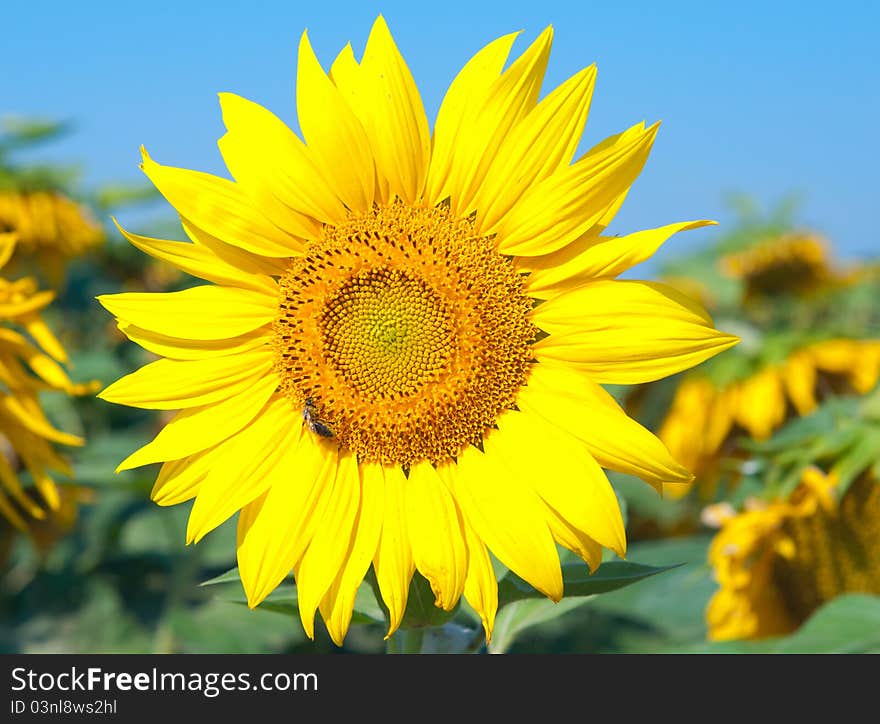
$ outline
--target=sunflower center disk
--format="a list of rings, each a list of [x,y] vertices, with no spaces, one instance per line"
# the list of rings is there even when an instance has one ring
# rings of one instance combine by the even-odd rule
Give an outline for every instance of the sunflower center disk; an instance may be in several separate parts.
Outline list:
[[[281,378],[281,390],[300,410],[308,399],[311,413],[332,429],[337,442],[355,452],[359,459],[406,466],[425,459],[436,463],[456,456],[464,446],[478,442],[500,413],[513,406],[518,388],[526,382],[535,330],[525,315],[533,306],[510,262],[495,251],[491,238],[475,236],[472,222],[452,216],[444,207],[424,208],[395,203],[361,215],[351,215],[344,225],[324,227],[322,238],[310,244],[304,256],[293,260],[281,280],[280,314],[275,326],[276,368]]]
[[[327,359],[354,389],[370,400],[378,400],[416,394],[425,384],[436,381],[446,365],[454,344],[453,321],[446,301],[435,293],[426,282],[397,269],[377,268],[359,273],[342,284],[338,292],[326,302],[319,324],[323,338],[323,345]]]
[[[859,592],[880,594],[880,583],[876,575],[877,562],[880,558],[880,487],[870,476],[863,475],[852,484],[835,512],[830,513],[820,508],[809,517],[793,517],[783,522],[782,530],[794,543],[794,555],[787,557],[778,556],[773,559],[772,580],[780,592],[783,602],[798,625],[824,603],[846,592]]]

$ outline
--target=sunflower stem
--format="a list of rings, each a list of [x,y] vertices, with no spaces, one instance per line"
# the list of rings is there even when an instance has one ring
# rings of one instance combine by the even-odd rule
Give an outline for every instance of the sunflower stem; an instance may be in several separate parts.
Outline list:
[[[386,640],[386,653],[391,654],[414,654],[423,652],[424,629],[401,629],[396,632]]]
[[[456,654],[463,653],[475,653],[481,649],[483,638],[482,631],[476,632],[474,629],[449,622],[442,625],[421,627],[408,629],[400,629],[386,641],[386,653]]]

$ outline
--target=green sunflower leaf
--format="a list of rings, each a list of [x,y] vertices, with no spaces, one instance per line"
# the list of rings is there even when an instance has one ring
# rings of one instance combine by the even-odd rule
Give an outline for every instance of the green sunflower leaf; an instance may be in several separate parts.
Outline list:
[[[844,594],[828,602],[818,610],[792,635],[759,641],[741,641],[705,643],[673,650],[679,653],[880,653],[880,596],[861,594]]]
[[[669,566],[675,568],[661,575],[650,577],[636,586],[631,586],[591,599],[590,613],[600,617],[593,626],[614,626],[615,631],[607,630],[610,640],[599,642],[600,650],[620,652],[655,651],[675,645],[684,645],[705,640],[705,608],[717,585],[712,581],[711,569],[707,562],[707,549],[712,538],[708,534],[638,542],[630,546],[629,553],[633,558],[657,566]]]
[[[208,580],[202,582],[199,586],[208,586],[227,583],[238,583],[240,579],[237,567],[229,570],[222,574]]]
[[[375,597],[369,584],[365,582],[358,589],[355,600],[354,613],[352,619],[352,624],[372,624],[385,622],[385,616]],[[281,584],[253,610],[260,611],[267,611],[289,615],[296,615],[298,602],[297,589],[292,581]],[[237,567],[217,576],[202,582],[200,586],[217,586],[219,600],[247,606],[247,601],[241,585]]]
[[[854,480],[876,461],[880,459],[880,430],[867,428],[863,431],[860,439],[843,455],[837,461],[832,468],[832,473],[836,474],[838,479],[837,493],[842,497]]]
[[[491,643],[487,646],[489,653],[506,653],[514,642],[524,631],[541,624],[548,624],[589,602],[591,597],[566,597],[557,604],[547,598],[520,600],[506,606],[497,614]]]
[[[570,598],[591,596],[619,589],[668,570],[675,569],[679,565],[653,566],[626,561],[609,561],[601,564],[595,573],[591,574],[584,563],[570,563],[562,566],[565,598]],[[546,597],[520,578],[511,572],[498,583],[499,609],[514,602],[526,599],[541,599]]]
[[[775,452],[781,452],[802,446],[812,441],[828,432],[837,428],[837,422],[841,415],[837,408],[841,406],[839,401],[829,401],[810,415],[794,419],[788,423],[768,440],[760,441],[742,440],[743,447],[756,453],[771,454]]]

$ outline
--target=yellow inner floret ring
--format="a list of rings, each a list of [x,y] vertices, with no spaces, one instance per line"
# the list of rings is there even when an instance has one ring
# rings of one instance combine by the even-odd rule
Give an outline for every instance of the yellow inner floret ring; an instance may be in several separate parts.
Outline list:
[[[364,271],[349,278],[326,303],[319,322],[326,356],[339,374],[349,380],[352,387],[365,397],[373,401],[417,394],[425,384],[436,380],[445,367],[454,343],[452,316],[447,303],[423,280],[396,269],[381,267]]]

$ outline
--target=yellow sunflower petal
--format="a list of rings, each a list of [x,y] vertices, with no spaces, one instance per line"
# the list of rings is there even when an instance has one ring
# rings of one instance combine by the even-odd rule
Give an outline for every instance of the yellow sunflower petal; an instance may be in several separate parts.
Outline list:
[[[196,245],[205,247],[220,259],[229,265],[241,270],[247,274],[262,276],[278,276],[283,274],[289,264],[289,259],[263,256],[225,242],[199,228],[185,217],[181,217],[181,225],[188,238]]]
[[[588,155],[571,165],[559,170],[550,177],[530,188],[498,225],[498,247],[501,253],[522,256],[532,256],[551,253],[567,245],[586,232],[606,213],[608,207],[633,183],[644,166],[654,141],[659,124],[655,124],[628,142],[598,153]]]
[[[877,341],[868,340],[860,342],[859,352],[856,356],[856,362],[849,375],[850,383],[859,394],[866,394],[874,388],[880,378],[880,345]]]
[[[320,604],[320,609],[331,638],[340,647],[350,626],[357,591],[378,548],[384,510],[384,482],[381,476],[370,475],[360,475],[360,504],[352,538],[352,544],[344,565]]]
[[[157,355],[174,360],[195,360],[241,354],[265,345],[271,340],[271,327],[265,326],[236,337],[216,340],[196,340],[171,337],[146,330],[126,322],[119,322],[117,326],[124,335],[143,348]]]
[[[17,234],[9,232],[11,233],[0,233],[0,270],[9,262],[15,250],[18,239]]]
[[[369,139],[375,161],[379,185],[384,192],[379,201],[388,202],[396,196],[408,203],[413,203],[421,197],[431,150],[430,133],[424,107],[414,80],[392,37],[384,18],[380,15],[375,22],[368,39],[362,61],[359,66],[347,65],[352,82],[341,87],[353,89],[356,93],[351,105],[361,122]]]
[[[730,431],[737,413],[740,384],[735,383],[720,391],[715,393],[714,400],[711,401],[709,420],[704,441],[706,452],[710,454],[715,452],[720,448]]]
[[[532,346],[537,357],[571,363],[599,383],[626,384],[647,382],[662,378],[693,366],[737,343],[739,338],[716,331],[707,313],[699,305],[667,285],[633,281],[597,280],[538,305],[531,316],[535,323],[551,335]]]
[[[520,267],[530,272],[526,282],[526,288],[531,296],[542,299],[548,299],[593,279],[616,276],[650,257],[673,235],[681,231],[699,228],[717,223],[709,220],[701,220],[672,224],[619,237],[590,237],[575,241],[559,250],[546,255],[524,259]]]
[[[314,616],[320,602],[332,584],[339,570],[345,565],[350,549],[360,502],[360,488],[359,475],[356,458],[347,451],[340,451],[338,465],[329,495],[326,510],[305,553],[295,570],[300,618],[304,629],[309,638],[314,638]]]
[[[287,449],[273,471],[271,485],[261,501],[255,501],[246,506],[239,520],[237,554],[239,571],[250,608],[255,607],[285,579],[299,562],[312,539],[325,510],[338,462],[337,452],[331,445],[313,441],[308,435],[303,434],[298,444]]]
[[[203,452],[184,458],[163,463],[156,480],[151,491],[151,499],[160,506],[168,506],[188,501],[197,495],[201,481],[211,468],[215,457],[218,451],[218,445]]]
[[[0,514],[16,528],[20,531],[25,532],[28,530],[28,526],[24,519],[21,515],[11,503],[5,493],[0,488]]]
[[[847,372],[852,368],[858,353],[858,345],[855,340],[842,338],[844,339],[830,339],[811,346],[809,352],[814,361],[816,367],[820,370],[828,372],[842,374]]]
[[[271,371],[275,354],[270,346],[265,345],[254,350],[231,356],[208,357],[200,360],[182,361],[163,359],[151,363],[120,379],[102,391],[98,396],[108,402],[147,409],[175,410],[212,404],[228,398],[248,388]]]
[[[69,462],[58,454],[50,442],[40,437],[34,437],[29,431],[25,431],[20,428],[7,428],[4,433],[17,451],[24,462],[25,467],[32,472],[42,469],[50,469],[61,473],[69,477],[73,477],[73,471]]]
[[[4,456],[0,455],[0,488],[4,493],[8,493],[19,506],[31,516],[40,519],[44,518],[45,514],[41,507],[26,493],[18,477],[9,464]]]
[[[306,146],[287,125],[271,112],[258,104],[231,93],[221,93],[219,97],[227,133],[221,140],[221,149],[227,162],[238,168],[242,179],[230,165],[230,170],[239,182],[254,189],[253,193],[261,198],[268,196],[290,209],[313,218],[322,223],[337,223],[345,219],[345,207],[321,175]],[[247,164],[252,165],[252,171],[247,171]]]
[[[277,299],[271,295],[247,289],[206,285],[175,292],[157,293],[124,293],[98,296],[98,301],[114,316],[137,327],[166,336],[195,340],[220,340],[241,336],[273,321],[278,314]]]
[[[374,163],[365,131],[349,105],[321,67],[310,44],[307,34],[303,33],[299,47],[296,98],[300,126],[313,160],[325,179],[332,180],[335,193],[351,210],[363,212],[369,209],[374,200],[375,178]]]
[[[645,122],[639,122],[624,131],[606,138],[593,146],[581,157],[580,161],[585,163],[587,158],[598,158],[615,148],[621,149],[645,133]],[[616,197],[599,217],[593,226],[584,236],[594,239],[607,228],[622,206],[629,192],[629,187]]]
[[[23,326],[27,332],[41,348],[49,355],[59,362],[65,363],[69,360],[66,352],[60,342],[52,331],[39,315],[35,314],[31,314],[19,318],[17,322]]]
[[[371,145],[371,151],[377,171],[374,192],[374,202],[384,204],[393,198],[389,193],[389,181],[387,176],[379,171],[379,160],[377,156],[376,139],[371,136],[370,110],[366,107],[376,105],[371,97],[373,84],[366,78],[361,65],[356,58],[349,42],[334,59],[328,75],[359,121]]]
[[[591,573],[595,572],[602,562],[603,558],[603,546],[567,520],[556,511],[548,506],[548,524],[554,539],[558,544],[579,556],[587,565]]]
[[[737,421],[741,425],[757,440],[766,439],[784,421],[786,410],[786,402],[780,373],[774,368],[767,368],[742,381],[739,387]]]
[[[37,464],[32,461],[27,466],[35,487],[48,509],[53,512],[59,511],[64,503],[62,499],[59,487],[43,465]]]
[[[406,609],[410,582],[415,569],[407,524],[405,505],[405,495],[408,482],[399,466],[379,466],[367,463],[363,468],[363,476],[382,476],[384,480],[384,498],[385,508],[380,539],[373,563],[381,595],[389,611],[389,628],[386,634],[386,639],[399,627]]]
[[[198,227],[230,244],[254,253],[271,257],[289,257],[301,253],[303,247],[302,240],[280,229],[256,208],[253,200],[237,185],[232,181],[201,172],[161,165],[152,160],[142,147],[143,162],[142,169],[161,193],[178,212]]]
[[[276,396],[264,407],[253,421],[239,432],[225,440],[222,451],[201,483],[195,502],[190,512],[187,529],[187,543],[198,541],[244,506],[264,493],[273,480],[272,471],[287,449],[299,441],[301,421],[285,396]]]
[[[35,347],[22,335],[10,329],[0,328],[0,339],[6,352],[13,352],[31,367],[34,373],[50,385],[59,389],[70,390],[72,384],[63,368],[51,357],[42,353]]]
[[[463,591],[467,574],[467,553],[462,530],[462,520],[454,499],[430,462],[424,461],[411,467],[405,490],[406,525],[412,547],[413,559],[418,570],[429,582],[435,597],[435,605],[449,612],[455,607]]]
[[[218,141],[218,147],[229,171],[236,183],[236,187],[245,193],[262,215],[277,227],[301,240],[311,240],[319,237],[322,225],[316,219],[285,204],[276,196],[272,182],[267,179],[267,175],[260,159],[251,155],[251,149],[248,145],[238,142],[240,136],[226,133]],[[289,253],[285,256],[293,256]]]
[[[426,185],[425,198],[430,205],[434,205],[450,194],[449,182],[452,167],[462,133],[473,113],[475,105],[483,100],[492,84],[499,76],[518,32],[501,37],[485,46],[468,61],[452,82],[442,102],[436,119],[432,141],[432,152]]]
[[[815,394],[816,381],[817,377],[816,369],[809,354],[805,352],[797,352],[789,356],[785,363],[782,378],[788,396],[799,415],[807,415],[816,409],[818,403]]]
[[[621,149],[645,133],[645,122],[640,122],[622,132],[606,138],[593,146],[581,157],[580,162],[584,162],[590,158],[600,158],[614,148]],[[599,216],[591,228],[581,238],[597,240],[600,234],[607,228],[622,206],[629,192],[628,187],[614,199]],[[522,257],[517,260],[518,266],[522,266],[524,261],[531,262],[532,258]]]
[[[497,454],[542,498],[553,511],[576,531],[581,531],[597,542],[611,549],[620,556],[625,555],[626,545],[623,522],[618,501],[606,476],[595,460],[578,440],[529,412],[511,411],[500,416],[496,422],[498,429],[490,432],[484,440],[484,448],[487,455]],[[541,450],[540,456],[535,454],[535,450]]]
[[[0,420],[3,415],[7,415],[31,432],[41,437],[63,445],[80,446],[84,444],[84,438],[57,430],[45,417],[36,401],[27,397],[19,396],[1,395],[0,400]]]
[[[258,604],[252,604],[249,590],[253,588],[254,570],[259,564],[262,554],[262,550],[255,555],[253,550],[250,555],[242,555],[242,551],[251,532],[264,509],[266,501],[272,486],[270,485],[263,493],[241,508],[238,515],[236,529],[236,548],[238,567],[238,574],[246,593],[249,608],[253,608]],[[245,582],[245,575],[242,571],[242,563],[247,567],[252,563],[249,568],[248,583]],[[284,572],[279,580],[282,580],[291,571],[292,567]]]
[[[863,395],[874,387],[880,374],[880,344],[873,340],[843,339],[828,340],[811,346],[809,352],[817,368],[826,372],[844,375],[855,391]]]
[[[240,430],[254,419],[278,387],[279,382],[276,373],[271,373],[249,388],[217,404],[183,410],[173,417],[151,442],[134,452],[117,467],[117,472],[153,463],[180,459],[209,448],[225,440]]]
[[[550,93],[517,124],[503,141],[486,175],[484,182],[476,192],[477,224],[481,233],[492,233],[500,220],[514,205],[527,189],[551,175],[561,167],[570,163],[580,139],[588,114],[596,76],[596,66],[590,66],[573,76]]]
[[[511,570],[554,601],[560,600],[563,594],[563,585],[560,565],[555,545],[549,530],[540,498],[535,493],[524,486],[512,475],[511,469],[495,456],[486,454],[469,446],[458,457],[457,464],[449,463],[440,465],[438,469],[450,487],[465,517],[493,553]]]
[[[268,294],[277,294],[277,285],[269,276],[249,274],[237,267],[228,264],[218,257],[205,246],[187,242],[161,240],[130,233],[121,227],[114,217],[113,221],[119,231],[131,244],[152,257],[171,264],[181,270],[196,277],[231,287],[245,287],[258,290]]]
[[[46,307],[53,301],[56,295],[54,291],[41,291],[16,301],[8,301],[0,302],[0,317],[13,318],[29,315]]]
[[[464,595],[467,601],[480,617],[486,636],[487,643],[491,641],[498,604],[498,590],[496,577],[490,556],[485,545],[469,524],[465,521],[464,526],[465,536],[468,552],[468,571],[464,589]]]
[[[603,467],[637,476],[659,489],[660,484],[668,482],[690,482],[694,477],[673,458],[661,440],[625,413],[609,393],[576,370],[560,365],[541,363],[532,367],[527,385],[521,389],[517,401],[519,408],[538,414],[546,420],[576,436]]]
[[[525,52],[486,89],[484,96],[475,98],[475,103],[463,120],[450,166],[447,186],[453,212],[466,217],[476,208],[476,195],[485,180],[491,164],[498,154],[499,149],[515,125],[535,107],[548,61],[553,34],[552,27],[547,27]]]
[[[545,519],[553,541],[561,546],[578,554],[582,559],[590,561],[589,565],[590,570],[594,570],[593,560],[597,561],[596,566],[601,562],[602,554],[602,547],[581,531],[577,531],[568,523],[551,507],[544,500],[539,498],[542,513]],[[512,471],[511,476],[520,480],[522,485],[526,485],[518,471]],[[486,621],[481,614],[481,619],[485,629]],[[497,612],[497,601],[495,602],[496,609],[493,614]],[[497,589],[494,593],[497,599]]]
[[[332,64],[329,73],[330,78],[350,104],[352,100],[360,91],[358,79],[360,65],[356,59],[351,44],[347,43],[339,53]]]

